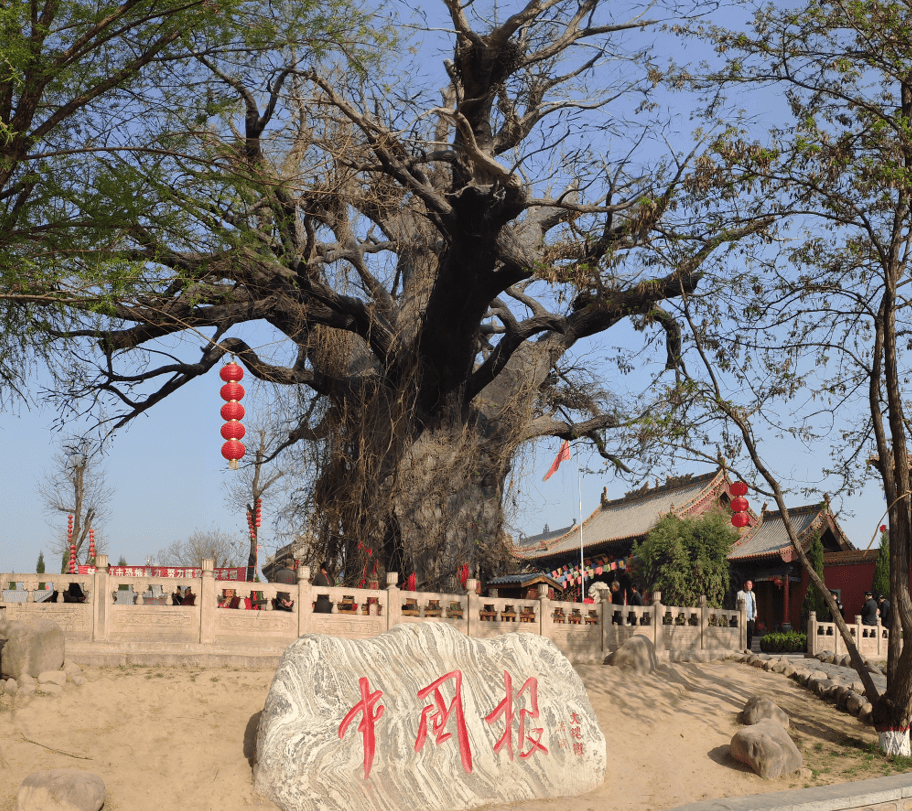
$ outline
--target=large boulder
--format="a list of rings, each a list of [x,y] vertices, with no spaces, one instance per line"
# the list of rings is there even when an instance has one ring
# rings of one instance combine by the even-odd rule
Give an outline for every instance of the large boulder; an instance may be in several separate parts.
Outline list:
[[[764,779],[773,779],[798,771],[804,765],[802,756],[787,732],[781,725],[771,719],[764,719],[755,724],[745,727],[735,734],[730,743],[730,753],[735,759],[748,765]]]
[[[748,700],[742,710],[740,718],[742,723],[748,725],[753,725],[765,719],[770,719],[775,721],[785,728],[789,727],[790,721],[788,715],[774,702],[769,698],[755,695]]]
[[[615,651],[610,654],[605,660],[605,664],[616,667],[624,671],[638,675],[645,675],[654,671],[659,666],[653,643],[647,638],[643,636],[634,636],[627,640]]]
[[[64,662],[65,650],[65,641],[64,632],[58,624],[51,619],[38,618],[28,621],[0,621],[0,675],[7,678],[19,679],[23,674],[36,678],[43,672],[60,670]]]
[[[18,792],[18,811],[98,811],[103,807],[106,797],[106,790],[102,779],[96,775],[73,769],[59,769],[34,773],[25,778]]]
[[[401,624],[375,638],[350,640],[315,634],[305,635],[287,649],[277,670],[259,722],[256,747],[255,788],[285,811],[343,809],[350,811],[466,810],[480,805],[582,794],[603,783],[606,771],[606,743],[581,680],[563,654],[545,637],[513,632],[486,640],[471,639],[444,623]]]

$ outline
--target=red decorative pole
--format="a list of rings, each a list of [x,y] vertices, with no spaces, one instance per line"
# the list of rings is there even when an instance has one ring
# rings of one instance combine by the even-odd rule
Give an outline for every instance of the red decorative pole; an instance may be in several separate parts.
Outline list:
[[[96,554],[96,550],[94,533],[94,529],[90,529],[89,532],[90,539],[90,543],[89,556],[94,565]]]
[[[225,383],[220,392],[222,399],[226,401],[220,412],[222,417],[226,422],[221,429],[221,435],[226,441],[222,447],[222,456],[229,461],[229,468],[235,470],[239,468],[238,461],[244,456],[245,447],[239,440],[245,436],[245,429],[240,420],[244,418],[245,410],[239,401],[243,398],[245,393],[243,387],[238,383],[243,377],[243,371],[238,364],[232,362],[225,365],[220,372],[220,377]]]
[[[67,539],[70,547],[69,564],[69,573],[75,573],[75,560],[76,554],[75,545],[73,539],[73,515],[68,515],[68,524]]]

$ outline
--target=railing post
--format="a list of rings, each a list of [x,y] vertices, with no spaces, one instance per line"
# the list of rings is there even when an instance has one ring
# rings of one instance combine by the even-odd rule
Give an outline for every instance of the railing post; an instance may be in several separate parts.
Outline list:
[[[538,584],[538,593],[539,631],[542,636],[552,640],[553,624],[553,607],[552,602],[549,597],[549,587],[547,583]]]
[[[215,641],[216,633],[216,613],[218,605],[214,572],[214,561],[210,559],[202,559],[201,581],[199,599],[200,620],[199,639],[200,643],[210,643]]]
[[[704,594],[699,597],[698,605],[700,609],[700,651],[707,649],[709,609],[707,603],[707,598]]]
[[[611,649],[611,641],[617,641],[618,630],[612,624],[612,613],[611,592],[607,589],[598,590],[599,598],[599,608],[601,628],[602,644],[602,651],[603,656],[607,656]],[[613,636],[614,640],[610,639],[609,635]]]
[[[816,611],[810,611],[809,614],[807,626],[807,652],[812,655],[816,654],[817,626],[817,618]]]
[[[398,580],[398,572],[388,572],[386,576],[387,612],[387,631],[401,622],[402,600],[401,593],[397,586]]]
[[[468,578],[466,582],[466,596],[467,634],[470,638],[478,637],[478,624],[480,621],[480,600],[476,593],[477,579],[472,578]]]
[[[298,621],[298,637],[302,636],[310,631],[313,608],[313,600],[310,581],[310,566],[299,566],[297,570],[297,585],[296,602]]]
[[[657,591],[653,593],[653,620],[652,624],[653,628],[653,643],[657,656],[665,651],[665,642],[663,624],[665,611],[661,601],[662,597],[661,591]]]
[[[91,596],[92,606],[92,641],[107,641],[109,632],[108,626],[110,598],[109,589],[109,560],[108,555],[98,554],[95,558],[96,571],[94,577],[93,592]]]

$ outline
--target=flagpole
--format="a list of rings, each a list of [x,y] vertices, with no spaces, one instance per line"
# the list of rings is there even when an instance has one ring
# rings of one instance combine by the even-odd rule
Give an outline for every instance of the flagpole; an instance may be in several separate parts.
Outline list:
[[[581,475],[579,457],[579,447],[577,451],[578,485],[578,490],[579,504],[578,508],[580,539],[581,569],[581,593],[580,602],[583,602],[585,595],[585,578],[584,555],[583,533],[582,520],[582,506],[581,483]]]

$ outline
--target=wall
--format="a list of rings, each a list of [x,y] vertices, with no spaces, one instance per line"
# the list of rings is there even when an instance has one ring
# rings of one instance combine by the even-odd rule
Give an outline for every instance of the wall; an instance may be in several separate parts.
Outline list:
[[[418,622],[446,622],[472,638],[488,638],[505,633],[526,632],[549,637],[572,662],[602,662],[606,655],[635,634],[649,637],[660,656],[674,651],[743,650],[747,641],[742,611],[707,608],[704,597],[696,608],[663,607],[660,593],[653,594],[653,605],[641,607],[549,601],[546,586],[540,587],[538,599],[493,598],[477,596],[474,579],[468,581],[465,594],[453,594],[403,591],[396,587],[397,574],[389,573],[387,589],[369,590],[344,587],[311,587],[308,567],[299,568],[297,585],[239,583],[215,580],[211,561],[203,561],[202,578],[111,576],[106,556],[98,556],[96,573],[84,575],[52,575],[59,593],[71,582],[79,583],[86,595],[85,603],[36,602],[38,575],[0,573],[0,581],[21,581],[25,586],[25,601],[0,592],[0,612],[5,619],[54,618],[73,641],[120,644],[182,643],[195,646],[242,646],[248,649],[284,646],[306,633],[322,633],[347,638],[373,637],[396,625]],[[218,607],[218,598],[224,588],[250,589],[264,593],[264,610],[246,611]],[[173,605],[170,596],[176,586],[189,587],[197,594],[195,606]],[[272,603],[278,592],[289,592],[295,603],[291,612],[273,610]],[[327,595],[332,604],[332,614],[315,613],[312,606],[319,595]],[[346,596],[358,601],[355,612],[341,610]],[[152,593],[167,596],[152,600]]]

